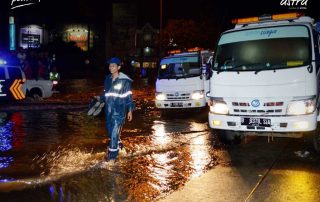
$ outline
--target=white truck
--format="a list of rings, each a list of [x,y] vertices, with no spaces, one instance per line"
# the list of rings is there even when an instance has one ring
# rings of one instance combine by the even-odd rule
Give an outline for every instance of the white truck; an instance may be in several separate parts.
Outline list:
[[[205,94],[209,88],[209,79],[203,72],[204,67],[206,67],[206,63],[209,57],[213,55],[211,51],[197,51],[193,52],[180,53],[169,56],[161,59],[160,66],[156,82],[156,97],[155,104],[157,108],[164,110],[170,109],[193,108],[200,108],[206,106],[206,98]]]
[[[212,73],[209,96],[210,100],[209,125],[224,143],[239,143],[244,135],[272,136],[281,137],[302,137],[306,134],[314,134],[314,148],[319,151],[319,136],[316,131],[319,118],[319,95],[320,73],[319,34],[315,30],[315,25],[313,18],[294,13],[257,17],[240,19],[234,19],[235,28],[222,33],[218,42],[214,57],[211,63]]]

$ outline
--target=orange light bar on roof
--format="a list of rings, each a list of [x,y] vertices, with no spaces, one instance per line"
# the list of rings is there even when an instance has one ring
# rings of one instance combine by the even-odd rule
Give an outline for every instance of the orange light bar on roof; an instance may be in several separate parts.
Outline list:
[[[203,48],[197,47],[193,47],[195,48],[190,48],[186,51],[190,52],[194,52],[203,50]]]
[[[303,13],[288,13],[284,14],[278,14],[272,15],[272,20],[278,20],[291,19],[295,19],[300,17],[303,16]]]
[[[181,53],[181,50],[177,50],[179,49],[176,50],[172,50],[168,51],[168,54],[174,54]]]
[[[232,24],[246,24],[250,23],[259,22],[259,18],[257,17],[251,17],[247,18],[240,18],[234,19],[232,20]]]
[[[303,16],[303,13],[299,13],[294,12],[294,13],[277,14],[271,15],[267,15],[258,17],[240,18],[234,19],[232,20],[232,24],[247,24],[260,22],[274,20],[286,20],[300,18],[298,17]]]

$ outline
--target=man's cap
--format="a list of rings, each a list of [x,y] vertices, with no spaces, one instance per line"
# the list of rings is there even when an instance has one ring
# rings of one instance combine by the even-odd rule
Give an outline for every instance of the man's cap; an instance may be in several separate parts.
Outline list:
[[[105,63],[108,64],[114,63],[118,65],[122,64],[121,63],[121,60],[119,58],[115,57],[112,58]]]

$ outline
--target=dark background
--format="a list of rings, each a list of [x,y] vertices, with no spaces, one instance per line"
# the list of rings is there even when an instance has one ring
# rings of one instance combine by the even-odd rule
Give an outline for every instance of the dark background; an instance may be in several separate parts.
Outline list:
[[[50,26],[55,27],[67,23],[79,22],[97,25],[104,32],[106,23],[112,21],[112,3],[128,3],[135,4],[137,9],[137,26],[141,28],[148,22],[157,30],[160,26],[160,0],[63,0],[40,0],[40,2],[33,5],[18,8],[11,10],[11,0],[2,0],[0,4],[0,51],[8,48],[8,18],[11,13],[16,17],[16,25],[31,24],[38,24],[50,29]],[[169,20],[174,19],[190,19],[199,23],[203,21],[210,21],[210,33],[212,36],[208,42],[204,43],[211,47],[204,47],[214,49],[215,43],[221,32],[232,27],[231,20],[238,17],[244,17],[259,16],[265,14],[283,13],[296,11],[302,12],[319,22],[320,14],[318,3],[319,0],[308,0],[306,9],[294,8],[280,5],[281,0],[223,0],[199,0],[195,1],[177,0],[162,0],[163,4],[162,17],[163,21],[162,28],[164,28]],[[98,52],[94,55],[100,54],[100,61],[96,62],[101,65],[107,54]],[[105,41],[101,40],[100,45],[103,50]],[[79,61],[76,57],[75,61]],[[95,56],[92,58],[99,58]]]
[[[8,25],[8,13],[13,12],[16,16],[20,17],[21,23],[33,21],[39,24],[44,23],[52,24],[57,23],[79,21],[92,21],[96,22],[110,20],[111,16],[111,4],[121,2],[129,2],[137,4],[138,12],[138,25],[141,26],[150,21],[154,27],[159,28],[160,10],[160,0],[98,0],[70,0],[66,1],[58,0],[42,0],[38,3],[33,5],[10,10],[11,0],[5,0],[0,2],[0,23],[1,27]],[[179,19],[179,18],[200,20],[204,18],[210,18],[218,21],[223,30],[231,26],[231,19],[238,17],[248,17],[258,15],[274,13],[296,11],[296,9],[288,9],[288,7],[279,5],[281,0],[236,0],[199,0],[195,1],[175,0],[163,0],[163,23],[164,27],[168,19]],[[320,13],[317,0],[308,0],[306,10],[297,10],[318,20]]]

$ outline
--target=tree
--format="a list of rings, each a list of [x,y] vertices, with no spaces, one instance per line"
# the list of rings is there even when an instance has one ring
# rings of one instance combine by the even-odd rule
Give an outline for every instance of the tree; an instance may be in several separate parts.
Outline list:
[[[164,50],[181,49],[185,49],[193,47],[211,48],[212,49],[214,45],[217,35],[214,31],[214,27],[215,27],[213,22],[209,20],[202,20],[201,22],[197,22],[193,20],[179,19],[174,20],[169,20],[166,26],[163,30],[162,35],[162,46]]]

